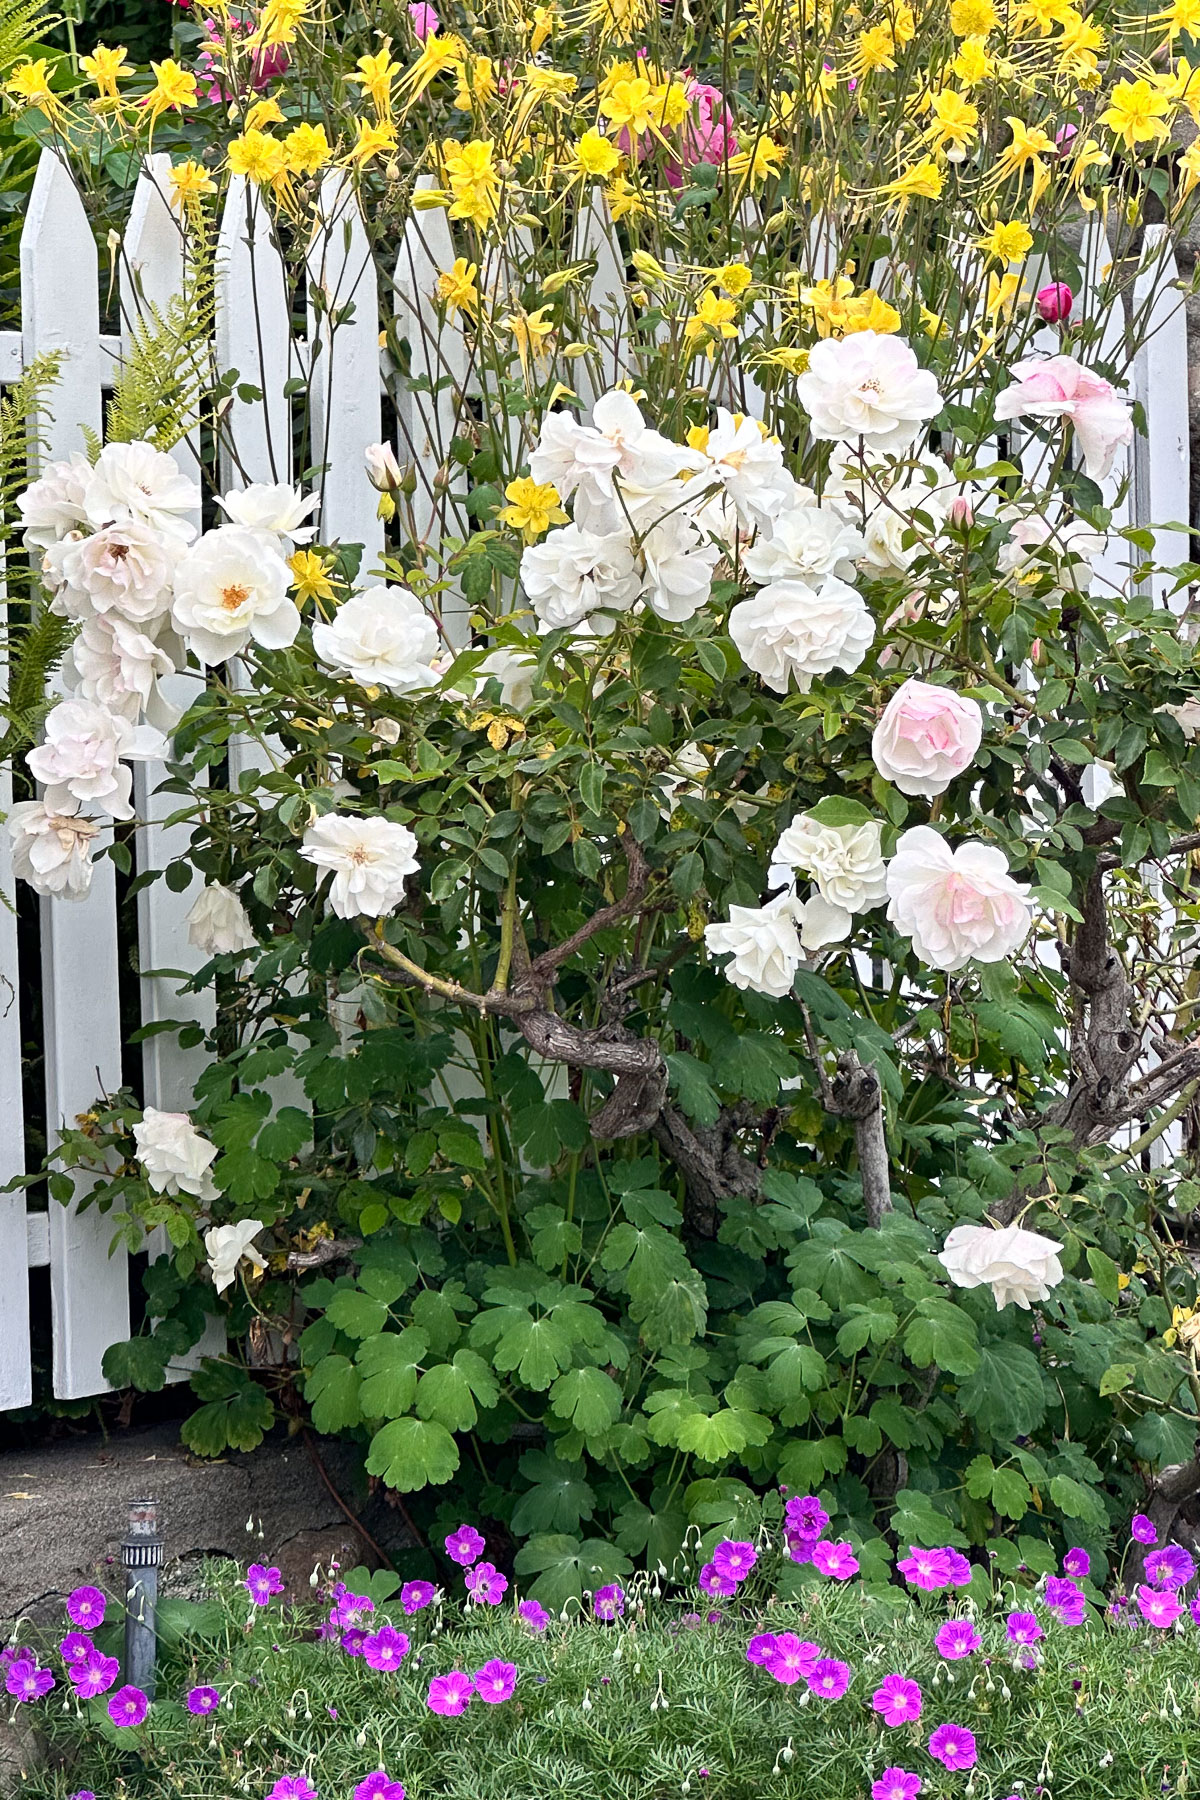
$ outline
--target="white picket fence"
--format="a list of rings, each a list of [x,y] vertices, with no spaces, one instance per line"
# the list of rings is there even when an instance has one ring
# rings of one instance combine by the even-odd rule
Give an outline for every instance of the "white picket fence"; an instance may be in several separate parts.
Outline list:
[[[321,193],[326,228],[314,235],[307,275],[327,297],[301,337],[293,332],[291,291],[262,203],[241,180],[231,183],[220,231],[215,348],[218,368],[263,391],[262,402],[233,397],[229,422],[239,462],[225,469],[225,480],[289,481],[293,476],[290,382],[311,382],[312,465],[324,465],[321,540],[364,544],[363,573],[377,564],[384,540],[362,453],[383,434],[379,291],[363,222],[350,188],[334,173]],[[11,383],[41,353],[63,352],[62,375],[41,422],[48,456],[61,457],[84,447],[84,429],[101,432],[103,395],[121,358],[123,336],[148,300],[162,307],[180,287],[184,263],[179,225],[166,200],[166,158],[152,157],[139,181],[120,252],[121,336],[101,334],[99,261],[91,228],[67,168],[48,150],[41,160],[21,240],[22,332],[0,333],[0,383]],[[47,1123],[50,1136],[123,1079],[117,967],[135,953],[141,970],[193,970],[199,965],[183,924],[196,889],[177,894],[158,881],[140,895],[136,946],[120,942],[113,865],[98,863],[90,896],[83,904],[43,903],[40,924]],[[0,1410],[22,1406],[32,1398],[28,1270],[49,1266],[55,1395],[71,1399],[103,1392],[102,1354],[130,1332],[130,1272],[124,1251],[108,1256],[112,1219],[74,1206],[31,1212],[21,1193],[0,1196]],[[398,455],[415,466],[414,521],[418,538],[469,529],[437,473],[469,409],[473,350],[461,331],[443,323],[434,300],[435,283],[457,254],[444,212],[415,211],[403,237],[388,305],[409,345],[416,390],[398,394]],[[1149,432],[1113,471],[1109,493],[1131,476],[1118,523],[1188,519],[1186,320],[1169,264],[1154,304],[1156,331],[1129,371]],[[634,373],[625,253],[595,202],[579,209],[570,260],[595,265],[578,295],[579,319],[600,352],[562,365],[562,375],[587,405],[612,382]],[[0,906],[0,1184],[25,1169],[16,917]],[[145,1040],[142,1057],[145,1103],[172,1110],[187,1108],[201,1056],[165,1033]],[[187,854],[187,829],[162,825],[173,803],[154,794],[160,771],[138,768],[136,869],[162,868]],[[180,995],[176,978],[150,973],[141,976],[141,1019],[213,1021],[212,995]],[[712,394],[752,409],[758,385],[722,353],[715,363],[698,362]],[[1109,254],[1101,225],[1088,226],[1086,307],[1096,304]],[[813,230],[810,276],[834,273],[837,252],[825,231]],[[500,253],[482,276],[492,294],[508,293],[508,258]],[[0,831],[0,894],[14,894],[5,834]],[[461,641],[466,615],[450,603],[447,623]],[[510,474],[524,458],[519,431],[509,441]],[[1118,543],[1112,575],[1127,573],[1128,556]],[[1182,561],[1188,546],[1183,536],[1162,553]],[[175,698],[186,701],[193,684],[177,676]],[[1119,346],[1125,326],[1114,309],[1111,336]]]

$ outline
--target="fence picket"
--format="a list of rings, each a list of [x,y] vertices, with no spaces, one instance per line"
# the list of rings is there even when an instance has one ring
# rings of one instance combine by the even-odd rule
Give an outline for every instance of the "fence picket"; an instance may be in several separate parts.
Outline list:
[[[570,259],[573,264],[595,260],[596,267],[587,288],[582,321],[589,329],[587,334],[596,345],[594,366],[592,357],[582,356],[573,367],[573,383],[589,417],[596,400],[630,373],[622,337],[627,323],[627,279],[623,252],[603,198],[596,193],[581,199],[574,226]]]
[[[18,945],[16,912],[3,901],[15,893],[9,833],[0,830],[0,965],[0,1114],[5,1128],[0,1133],[0,1186],[25,1172],[25,1145]],[[26,1198],[23,1188],[9,1194],[0,1194],[0,1411],[29,1405],[32,1395],[31,1349],[29,1331],[28,1234]],[[0,770],[0,809],[6,814],[12,805],[12,772],[5,767]],[[0,605],[0,627],[7,623]]]
[[[1187,382],[1187,320],[1175,257],[1166,243],[1167,227],[1154,223],[1145,228],[1142,263],[1133,287],[1134,312],[1142,321],[1142,339],[1134,358],[1134,390],[1144,409],[1146,426],[1134,444],[1135,517],[1139,524],[1188,523],[1190,508],[1190,438]],[[1189,535],[1186,530],[1156,532],[1155,561],[1169,565],[1181,563],[1189,557]],[[1150,578],[1150,590],[1159,604],[1166,604],[1174,583],[1169,575],[1157,574]],[[1182,614],[1187,608],[1187,587],[1170,597],[1171,609]]]
[[[217,253],[215,342],[219,373],[238,370],[237,385],[261,389],[262,399],[246,399],[234,392],[225,423],[221,480],[227,490],[254,482],[289,483],[292,473],[291,404],[285,388],[289,379],[300,372],[294,364],[287,271],[272,232],[270,215],[259,191],[240,176],[231,179],[219,232]],[[237,462],[230,455],[229,444],[237,446]]]
[[[1105,223],[1098,212],[1091,214],[1084,228],[1081,256],[1084,287],[1080,303],[1080,316],[1100,321],[1099,339],[1090,356],[1102,370],[1114,365],[1119,377],[1126,360],[1126,338],[1124,314],[1120,296],[1109,278],[1112,256]],[[1137,557],[1131,545],[1116,533],[1133,523],[1133,457],[1129,447],[1119,447],[1109,474],[1100,484],[1104,504],[1112,513],[1106,547],[1094,561],[1095,581],[1118,591],[1127,591],[1132,567]]]

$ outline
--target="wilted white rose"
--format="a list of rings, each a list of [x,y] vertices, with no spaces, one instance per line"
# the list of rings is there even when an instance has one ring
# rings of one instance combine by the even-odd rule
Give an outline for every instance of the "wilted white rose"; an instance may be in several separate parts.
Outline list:
[[[438,651],[437,627],[417,598],[406,589],[380,585],[352,594],[338,609],[331,622],[314,624],[312,634],[314,650],[327,666],[346,672],[364,686],[382,688],[396,694],[405,694],[436,685],[438,677],[431,664]]]
[[[135,624],[146,625],[163,616],[170,608],[172,583],[182,546],[180,541],[134,518],[104,527],[86,537],[68,536],[45,560],[45,573],[61,577],[64,587],[57,592],[55,610],[80,618],[111,612]]]
[[[865,330],[840,339],[828,338],[812,346],[808,367],[796,382],[797,399],[809,416],[812,432],[818,440],[852,442],[862,439],[870,450],[901,451],[915,442],[923,422],[934,417],[943,405],[934,374],[921,368],[910,346],[901,338]]]
[[[210,667],[240,653],[252,640],[268,649],[285,648],[295,640],[300,627],[300,614],[288,594],[292,572],[276,546],[265,536],[231,524],[208,532],[183,556],[177,569],[171,617],[176,627],[200,662]]]
[[[726,977],[734,986],[780,999],[790,993],[803,955],[796,919],[797,906],[794,894],[787,892],[760,908],[731,905],[729,921],[706,926],[705,943],[711,955],[731,957],[723,970]]]
[[[330,813],[314,821],[305,833],[300,854],[321,870],[332,870],[334,875],[328,899],[334,912],[343,918],[376,917],[391,913],[403,901],[405,879],[419,871],[416,836],[405,826],[378,816],[364,816]]]
[[[399,488],[403,478],[403,472],[391,446],[383,442],[365,447],[364,456],[368,479],[376,490],[383,493],[393,492]]]
[[[258,1272],[264,1271],[267,1265],[264,1259],[253,1245],[252,1239],[264,1230],[263,1222],[256,1219],[249,1219],[211,1228],[205,1232],[205,1249],[216,1292],[223,1293],[235,1280],[238,1265],[242,1259],[248,1260]]]
[[[27,547],[46,548],[85,523],[84,494],[92,473],[91,463],[82,453],[76,452],[68,460],[49,463],[39,478],[18,497],[17,506],[24,529],[24,541]]]
[[[1042,1301],[1064,1279],[1059,1242],[1014,1226],[1001,1229],[965,1224],[953,1228],[939,1257],[955,1286],[967,1289],[988,1285],[992,1290],[998,1311],[1011,1303],[1028,1311],[1032,1303]]]
[[[703,470],[695,485],[719,481],[746,529],[769,527],[771,521],[796,503],[797,485],[785,468],[782,448],[777,440],[765,434],[758,420],[718,407],[716,424],[709,432],[705,448]]]
[[[51,812],[70,812],[75,805],[99,808],[123,820],[134,816],[131,803],[132,773],[121,760],[150,760],[165,757],[168,747],[161,733],[148,726],[136,726],[90,701],[68,698],[54,707],[44,720],[45,741],[27,754],[26,763],[36,779],[45,784],[45,804]]]
[[[216,1146],[199,1133],[186,1113],[174,1113],[146,1107],[141,1121],[133,1126],[138,1159],[151,1187],[156,1193],[174,1195],[186,1193],[207,1203],[218,1196],[218,1190],[209,1171],[218,1153]]]
[[[907,796],[931,798],[941,794],[970,764],[982,742],[983,716],[977,701],[960,697],[949,689],[910,679],[892,697],[876,725],[872,739],[872,756],[879,773]]]
[[[85,899],[92,880],[92,853],[100,825],[74,812],[54,813],[40,800],[17,803],[9,811],[7,821],[15,874],[40,894],[73,901]]]
[[[954,849],[931,827],[918,827],[902,834],[887,872],[888,917],[900,931],[910,936],[917,956],[929,966],[953,973],[971,961],[998,962],[1015,952],[1031,926],[1026,890],[1013,880],[1001,850],[971,841]]]
[[[144,713],[149,723],[164,731],[172,729],[179,715],[159,695],[156,681],[173,673],[175,665],[167,651],[140,628],[115,614],[103,614],[84,620],[63,661],[63,675],[69,689],[113,714],[134,722]]]
[[[207,956],[241,953],[255,947],[257,941],[246,910],[237,894],[221,884],[213,884],[205,887],[189,911],[186,919],[189,942]]]
[[[602,615],[629,610],[639,595],[641,581],[627,533],[595,534],[573,524],[550,531],[542,543],[526,547],[521,560],[521,583],[535,611],[541,631],[582,628],[601,631],[611,629],[611,621]]]
[[[501,647],[490,652],[478,668],[475,685],[476,697],[483,693],[489,680],[499,681],[501,704],[515,712],[524,711],[533,702],[537,660],[536,653]]]
[[[147,442],[109,443],[101,451],[86,483],[83,499],[84,515],[94,528],[135,520],[152,529],[188,543],[196,532],[187,515],[200,510],[200,491],[197,483],[183,474],[171,457]]]
[[[766,584],[781,580],[796,580],[812,585],[828,574],[846,581],[853,580],[855,559],[864,551],[861,533],[830,508],[809,504],[789,509],[772,521],[769,532],[762,533],[742,558],[744,568],[753,581]]]
[[[1200,700],[1190,698],[1179,704],[1175,705],[1166,704],[1155,709],[1172,717],[1178,725],[1186,741],[1193,742],[1200,733]]]
[[[882,825],[875,821],[837,825],[824,824],[811,814],[797,815],[780,837],[773,851],[767,884],[772,889],[793,884],[797,873],[810,874],[825,905],[841,916],[838,920],[818,909],[810,921],[806,915],[806,947],[815,947],[811,941],[816,932],[835,934],[839,939],[848,935],[853,915],[880,904],[887,897],[886,868],[881,850]]]
[[[808,692],[813,679],[839,668],[850,672],[859,666],[875,638],[875,624],[860,594],[835,577],[826,577],[818,589],[794,580],[773,581],[752,598],[738,603],[729,614],[728,630],[745,663],[774,691],[786,694],[792,681],[800,693]]]
[[[320,497],[316,492],[306,496],[288,484],[269,484],[253,483],[242,489],[231,491],[218,499],[218,503],[233,523],[245,529],[264,532],[296,545],[308,543],[314,535],[315,526],[304,523],[318,506]]]

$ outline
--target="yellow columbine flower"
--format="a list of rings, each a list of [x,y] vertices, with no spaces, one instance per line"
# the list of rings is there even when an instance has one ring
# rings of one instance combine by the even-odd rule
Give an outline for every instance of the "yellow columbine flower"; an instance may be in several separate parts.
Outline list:
[[[651,83],[642,76],[619,81],[600,99],[599,111],[609,119],[615,129],[629,131],[631,138],[640,137],[650,129],[655,120],[656,97]]]
[[[738,297],[751,285],[753,278],[752,271],[743,263],[738,262],[725,265],[712,271],[713,283],[734,298]]]
[[[552,7],[539,6],[534,9],[529,44],[530,54],[536,56],[555,27],[557,20],[556,9]]]
[[[1073,11],[1069,0],[1023,0],[1023,4],[1015,12],[1012,22],[1013,35],[1018,37],[1036,31],[1038,36],[1045,37]]]
[[[895,56],[896,44],[891,27],[885,23],[862,31],[858,34],[850,65],[852,72],[858,77],[881,70],[890,71],[896,68]]]
[[[410,90],[406,104],[406,110],[416,101],[434,79],[449,69],[460,69],[466,59],[466,50],[460,38],[439,31],[428,36],[417,60],[402,79],[401,87]]]
[[[479,297],[475,283],[479,266],[459,256],[449,271],[439,272],[436,290],[436,295],[450,313],[464,312],[473,317],[477,311]]]
[[[458,66],[458,86],[453,102],[454,108],[464,111],[472,111],[476,105],[483,108],[494,98],[498,90],[492,59],[484,56],[471,58],[469,65],[465,62]]]
[[[1152,16],[1148,23],[1165,25],[1169,38],[1182,35],[1200,39],[1200,0],[1173,0],[1173,4],[1164,12]]]
[[[668,79],[657,85],[655,92],[655,119],[660,128],[671,131],[677,130],[689,116],[690,106],[685,85],[676,80]]]
[[[356,121],[357,135],[356,142],[346,156],[346,162],[357,165],[363,165],[377,155],[391,153],[396,147],[396,128],[389,122],[372,123],[361,117]]]
[[[172,192],[171,207],[181,212],[197,203],[204,196],[217,193],[217,186],[206,169],[194,160],[189,159],[181,164],[173,166],[169,172],[169,182]]]
[[[728,167],[731,174],[745,181],[752,188],[761,185],[772,176],[779,173],[783,158],[783,151],[781,146],[768,137],[760,136],[750,151],[744,151],[729,159]]]
[[[310,600],[330,601],[335,598],[335,587],[329,573],[333,566],[333,559],[324,559],[315,551],[304,549],[295,552],[288,561],[293,577],[293,586],[298,604],[302,606]]]
[[[499,181],[495,167],[493,143],[489,140],[476,139],[464,145],[448,139],[443,145],[442,156],[454,200],[447,215],[452,219],[465,218],[481,229],[485,228],[496,215],[499,207]]]
[[[618,175],[604,190],[606,202],[611,219],[615,223],[627,215],[642,216],[649,212],[649,204],[644,194],[623,175]]]
[[[538,367],[544,367],[549,359],[549,347],[546,341],[551,337],[555,329],[554,322],[546,317],[551,308],[543,305],[531,314],[520,309],[503,320],[504,327],[513,336],[524,377],[529,380],[530,358]]]
[[[708,353],[711,360],[715,352],[717,338],[733,339],[737,337],[737,307],[735,302],[710,289],[703,294],[694,312],[684,323],[685,342],[691,347],[697,338],[709,337]]]
[[[1097,55],[1106,46],[1106,35],[1102,28],[1074,13],[1063,21],[1063,36],[1054,42],[1059,52],[1059,69],[1063,74],[1076,76],[1083,85],[1093,86],[1098,75]]]
[[[259,130],[248,130],[241,136],[230,141],[228,148],[228,166],[232,174],[244,176],[255,183],[264,184],[274,181],[286,170],[287,160],[283,142]]]
[[[952,33],[958,38],[986,38],[999,22],[999,15],[993,0],[953,0],[950,10],[949,20]]]
[[[4,84],[5,90],[21,107],[37,106],[50,113],[54,113],[61,105],[49,86],[50,63],[47,57],[35,60],[27,60],[14,68],[10,77]]]
[[[330,159],[331,151],[323,125],[303,123],[294,127],[283,141],[289,170],[298,175],[311,175],[326,165]]]
[[[931,122],[924,135],[934,150],[944,152],[950,160],[960,160],[978,135],[979,111],[974,105],[955,90],[947,88],[934,95],[930,102]]]
[[[606,180],[620,167],[621,155],[616,146],[597,129],[591,128],[584,133],[577,143],[575,151],[575,162],[581,174],[594,179]]]
[[[243,131],[260,130],[270,124],[285,123],[284,115],[277,101],[271,97],[254,102],[248,109],[243,122]]]
[[[1167,97],[1153,88],[1146,79],[1116,82],[1111,94],[1109,108],[1098,117],[1130,151],[1134,151],[1139,143],[1145,141],[1157,142],[1167,137],[1170,130],[1163,116],[1171,109]]]
[[[152,126],[164,112],[193,107],[197,101],[197,80],[192,72],[183,68],[175,59],[168,58],[160,63],[151,62],[151,71],[155,78],[155,84],[146,97],[144,103],[149,113]]]
[[[985,304],[985,310],[988,317],[992,318],[1001,313],[1008,318],[1020,287],[1020,276],[1015,272],[1009,272],[998,278],[993,274],[989,274]]]
[[[988,54],[983,38],[973,37],[964,40],[951,66],[954,74],[965,87],[974,87],[989,79],[994,71],[994,59]]]
[[[355,71],[346,78],[364,88],[379,119],[390,118],[392,103],[392,86],[395,76],[400,73],[401,65],[393,62],[390,56],[390,39],[385,39],[380,52],[359,56]]]
[[[927,159],[908,167],[892,182],[883,187],[880,192],[887,197],[897,199],[904,203],[913,198],[935,199],[940,197],[944,186],[944,174],[933,161]]]
[[[1055,144],[1039,126],[1027,126],[1017,117],[1009,115],[1006,119],[1013,138],[998,157],[993,178],[998,183],[1014,173],[1022,183],[1027,172],[1031,175],[1031,201],[1035,206],[1051,182],[1051,171],[1044,158],[1055,153]]]
[[[100,98],[116,98],[118,94],[117,82],[120,77],[130,72],[126,66],[128,54],[126,47],[111,48],[98,44],[91,56],[81,58],[80,67],[96,85]]]
[[[1020,221],[1005,222],[996,221],[979,241],[977,247],[989,258],[1004,264],[1023,261],[1032,247],[1033,237],[1026,225]]]
[[[1178,166],[1178,172],[1181,179],[1179,185],[1179,199],[1186,199],[1200,182],[1200,139],[1196,139],[1188,148],[1180,159]]]
[[[538,484],[526,475],[510,481],[505,488],[505,497],[509,504],[500,510],[497,516],[502,523],[522,532],[527,543],[531,543],[544,534],[552,524],[564,524],[567,519],[558,491],[552,483]]]
[[[294,42],[297,31],[308,10],[308,0],[267,0],[260,16],[258,28],[250,42],[256,46],[285,46]]]

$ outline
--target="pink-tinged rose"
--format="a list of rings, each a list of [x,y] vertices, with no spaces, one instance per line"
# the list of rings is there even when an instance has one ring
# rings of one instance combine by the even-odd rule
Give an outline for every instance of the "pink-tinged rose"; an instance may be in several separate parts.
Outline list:
[[[955,973],[973,959],[985,963],[1002,961],[1017,949],[1029,931],[1030,913],[1025,890],[1012,879],[1002,851],[973,841],[952,849],[941,835],[930,827],[918,827],[902,834],[887,872],[888,919],[912,939],[914,953],[928,966]]]
[[[1036,294],[1036,306],[1041,317],[1046,323],[1056,324],[1069,319],[1074,301],[1073,291],[1065,283],[1055,282],[1042,287]]]
[[[970,765],[982,741],[983,723],[982,711],[975,701],[961,697],[949,689],[910,679],[892,697],[874,730],[871,753],[879,773],[907,796],[938,797]]]
[[[1023,417],[1063,419],[1072,424],[1084,457],[1086,472],[1092,479],[1102,479],[1109,473],[1118,447],[1133,442],[1132,406],[1108,380],[1086,369],[1071,356],[1059,355],[1047,358],[1032,358],[1013,366],[1014,382],[997,397],[994,414],[998,422]]]
[[[408,6],[408,11],[415,35],[420,42],[424,43],[431,34],[436,33],[440,25],[440,18],[432,5],[427,4],[425,0],[416,0]]]

